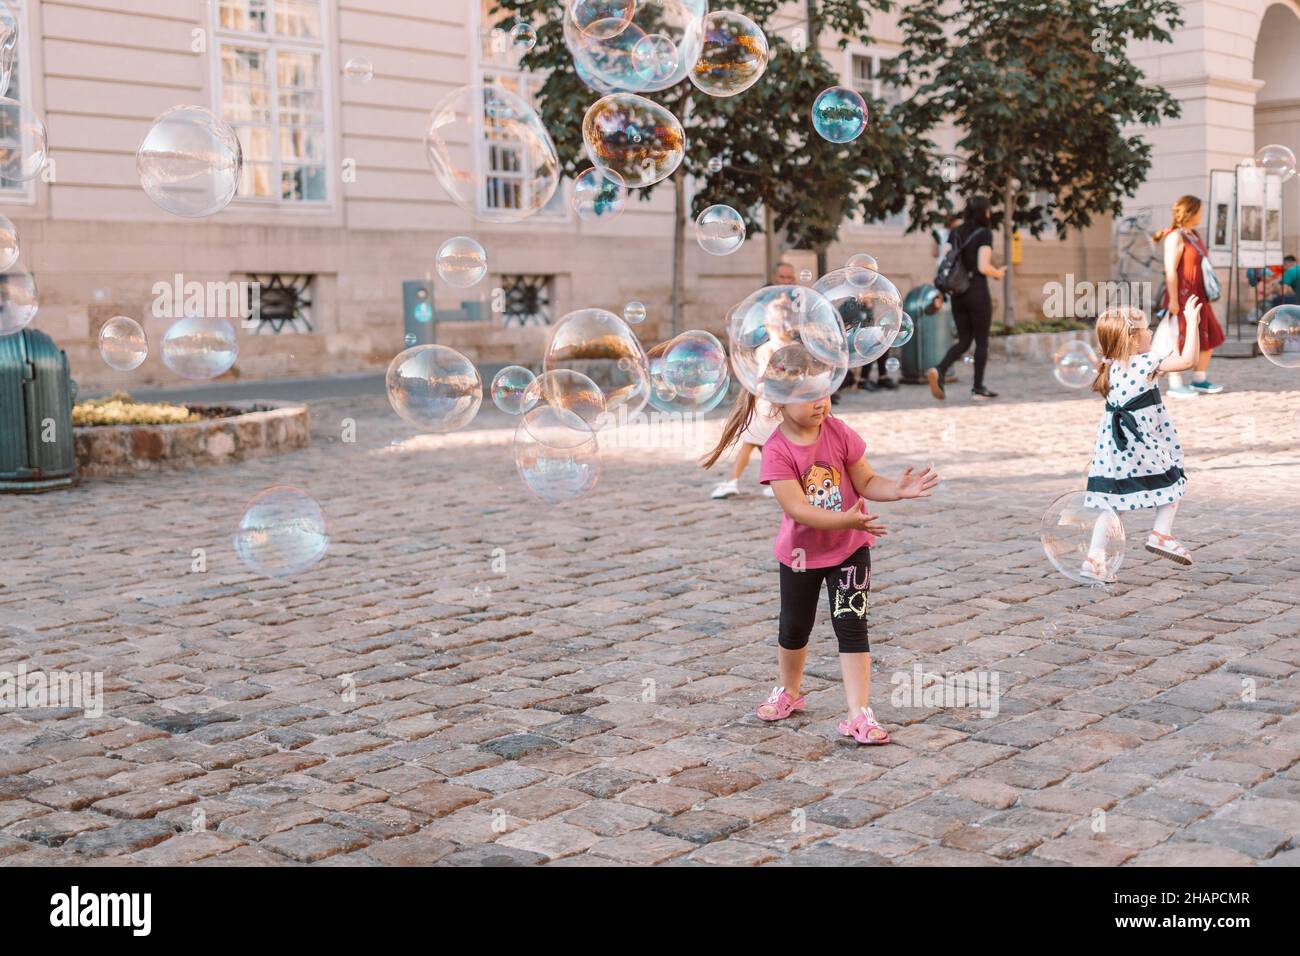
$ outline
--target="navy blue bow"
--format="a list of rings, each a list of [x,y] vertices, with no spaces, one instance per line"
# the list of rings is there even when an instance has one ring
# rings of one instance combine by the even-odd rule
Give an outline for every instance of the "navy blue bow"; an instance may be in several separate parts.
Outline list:
[[[1145,444],[1141,431],[1133,411],[1160,404],[1161,400],[1158,387],[1147,390],[1120,406],[1107,402],[1106,409],[1111,416],[1112,433],[1117,448],[1122,451],[1127,448],[1128,440],[1125,434],[1126,429],[1137,442]]]

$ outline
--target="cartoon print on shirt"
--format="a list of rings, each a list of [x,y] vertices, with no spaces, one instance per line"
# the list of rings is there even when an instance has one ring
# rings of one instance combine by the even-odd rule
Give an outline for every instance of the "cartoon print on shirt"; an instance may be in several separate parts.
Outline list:
[[[817,461],[812,464],[802,476],[802,483],[809,504],[820,509],[838,512],[842,511],[842,500],[840,487],[841,475],[839,470],[825,462]]]

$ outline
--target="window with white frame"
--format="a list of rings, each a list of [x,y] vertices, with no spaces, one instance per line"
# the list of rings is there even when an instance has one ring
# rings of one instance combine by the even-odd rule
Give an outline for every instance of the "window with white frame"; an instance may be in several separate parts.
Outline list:
[[[324,8],[326,0],[219,0],[216,4],[219,74],[219,110],[239,135],[245,163],[238,196],[242,199],[290,205],[322,204],[329,200],[327,100],[328,82]]]
[[[485,182],[481,201],[487,210],[519,208],[529,202],[522,192],[532,180],[528,152],[519,143],[504,136],[497,130],[485,130],[479,161]],[[496,26],[491,15],[492,0],[486,0],[482,14],[480,34],[480,56],[482,83],[501,87],[517,95],[526,102],[535,106],[537,94],[546,79],[545,75],[521,70],[518,61],[519,57],[504,30]],[[550,199],[537,215],[561,218],[567,216],[564,182],[561,182]]]
[[[1030,205],[1041,207],[1040,221],[1044,224],[1039,239],[1057,238],[1056,224],[1048,208],[1056,199],[1050,191],[1034,191],[1030,196]]]
[[[8,38],[2,55],[10,60],[11,65],[9,84],[5,97],[25,104],[27,97],[27,70],[28,58],[26,0],[6,0],[18,23],[17,36]],[[24,135],[21,128],[6,128],[17,121],[17,111],[12,108],[0,112],[0,142],[6,151],[16,156],[18,150],[25,151],[30,148],[28,141],[20,143]],[[0,200],[16,201],[27,201],[33,197],[33,182],[14,181],[0,176]]]

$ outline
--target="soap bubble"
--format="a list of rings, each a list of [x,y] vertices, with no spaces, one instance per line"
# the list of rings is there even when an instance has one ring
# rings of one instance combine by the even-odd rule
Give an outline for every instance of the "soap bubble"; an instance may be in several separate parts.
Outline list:
[[[1054,568],[1072,581],[1090,585],[1109,583],[1115,579],[1124,560],[1126,541],[1124,527],[1116,513],[1108,507],[1090,508],[1085,502],[1086,492],[1071,492],[1060,497],[1047,509],[1042,518],[1040,538],[1045,554]],[[1085,559],[1095,557],[1097,564],[1095,571],[1085,566]]]
[[[1050,641],[1054,640],[1058,632],[1058,627],[1054,622],[1046,621],[1043,625],[1043,633],[1044,639]]]
[[[873,272],[879,272],[879,264],[875,257],[866,253],[859,253],[850,257],[846,263],[845,268],[851,271],[860,270],[867,270]]]
[[[1053,375],[1059,383],[1069,388],[1076,389],[1087,387],[1094,381],[1099,365],[1098,356],[1089,343],[1081,340],[1072,340],[1058,349],[1053,356]]]
[[[885,364],[886,372],[890,374],[894,374],[898,372],[901,366],[900,360],[897,358],[892,356],[887,359]]]
[[[557,504],[579,498],[588,493],[596,486],[600,472],[599,446],[593,427],[573,412],[550,405],[541,405],[524,412],[514,437],[514,457],[518,473],[531,493],[548,504]]]
[[[101,356],[107,365],[118,371],[130,371],[139,367],[146,359],[148,350],[146,334],[138,322],[126,316],[117,316],[112,318],[102,326],[98,336],[98,345]]]
[[[39,296],[34,278],[26,271],[20,268],[11,268],[0,272],[0,336],[8,335],[19,331],[30,323],[37,313],[39,306]]]
[[[1300,305],[1282,304],[1268,311],[1259,321],[1257,337],[1261,352],[1272,363],[1283,368],[1300,368]]]
[[[701,248],[710,255],[719,256],[729,255],[740,249],[744,242],[746,234],[746,225],[742,216],[729,205],[715,204],[704,209],[697,217],[695,223],[697,240]]]
[[[509,34],[511,45],[519,52],[528,52],[536,45],[537,39],[536,31],[530,24],[523,22],[517,22]]]
[[[625,210],[627,198],[627,187],[620,175],[612,170],[593,167],[585,170],[575,178],[572,199],[572,204],[579,218],[585,221],[613,220]]]
[[[963,363],[968,365],[974,363],[974,357],[968,354],[963,356]]]
[[[566,14],[583,34],[598,40],[609,39],[623,32],[630,25],[636,6],[636,0],[571,0]]]
[[[692,330],[683,333],[652,350],[650,361],[651,392],[650,404],[660,411],[667,413],[679,412],[701,414],[715,408],[726,396],[730,383],[726,350],[716,337],[706,331]]]
[[[644,407],[649,395],[649,376],[647,358],[635,334],[622,318],[603,309],[591,308],[569,313],[552,328],[544,357],[543,366],[547,372],[562,369],[575,370],[595,381],[603,392],[608,410],[626,406],[628,415],[634,415]]]
[[[625,305],[623,316],[625,321],[629,324],[638,324],[645,320],[647,314],[647,310],[645,305],[639,301],[634,300]]]
[[[19,24],[17,16],[7,3],[0,2],[0,97],[6,96],[10,85],[19,39]]]
[[[386,374],[387,395],[391,406],[402,419],[425,432],[442,433],[454,431],[468,425],[476,416],[482,401],[482,381],[474,364],[454,349],[439,345],[420,345],[402,352],[391,361]]]
[[[253,573],[273,578],[285,578],[304,572],[317,564],[325,555],[329,542],[325,516],[319,504],[302,490],[288,486],[273,486],[255,496],[248,504],[233,538],[234,548],[242,563]]]
[[[899,321],[899,330],[893,342],[891,347],[901,347],[905,345],[910,341],[914,334],[914,323],[912,317],[905,311],[901,313]]]
[[[0,178],[16,181],[29,181],[37,177],[45,166],[48,148],[46,126],[36,114],[18,101],[6,97],[0,99]]]
[[[811,282],[813,278],[813,273],[811,270],[805,269],[799,272],[798,276],[799,282],[805,284]]]
[[[404,337],[404,343],[407,348],[411,347],[417,344],[418,340],[416,335],[413,333],[406,333]]]
[[[456,204],[480,220],[503,223],[521,221],[542,209],[551,199],[561,179],[560,165],[553,141],[536,112],[519,96],[499,86],[463,86],[445,95],[432,112],[425,140],[428,156],[438,182]],[[504,185],[498,179],[490,190],[486,173],[480,169],[475,144],[508,142],[512,169],[519,172]]]
[[[244,167],[240,141],[232,127],[208,110],[197,106],[182,106],[171,109],[157,118],[138,149],[136,167],[144,192],[158,206],[171,214],[187,218],[201,218],[214,215],[228,206],[238,191]]]
[[[896,339],[902,328],[905,314],[897,288],[883,275],[863,269],[851,270],[845,268],[831,271],[817,281],[812,288],[826,299],[843,322],[849,348],[848,367],[859,367],[875,361],[897,343]]]
[[[566,10],[563,26],[564,39],[577,70],[592,87],[625,92],[653,92],[669,88],[683,81],[701,54],[703,18],[707,9],[707,0],[637,0],[630,11],[622,4],[571,4]]]
[[[604,425],[608,408],[604,394],[596,383],[587,375],[570,369],[557,369],[545,371],[526,386],[520,408],[525,412],[544,406],[575,416],[593,431]],[[578,445],[588,440],[584,432],[567,436]],[[551,436],[549,440],[552,444],[563,443],[566,433],[561,431]],[[558,420],[547,421],[568,421],[562,416]],[[530,421],[525,417],[525,425]]]
[[[844,380],[849,362],[849,348],[843,324],[831,303],[815,290],[796,285],[773,285],[756,291],[732,309],[727,323],[733,371],[742,388],[775,404],[814,401],[832,394]]]
[[[641,37],[634,46],[632,54],[637,73],[645,80],[647,86],[656,84],[673,74],[677,67],[678,55],[675,44],[667,37],[660,34],[650,34]]]
[[[20,243],[16,227],[8,217],[0,215],[0,272],[8,271],[18,260],[20,256]]]
[[[509,415],[517,415],[521,413],[525,392],[529,384],[533,382],[536,377],[528,368],[516,365],[503,368],[494,376],[491,386],[492,399],[497,408]]]
[[[940,162],[940,175],[943,181],[947,183],[955,183],[960,178],[964,162],[957,156],[950,155],[942,158]]]
[[[838,86],[827,89],[817,96],[812,109],[813,127],[821,137],[833,143],[842,144],[852,141],[859,137],[867,126],[868,108],[862,96],[850,88]]]
[[[670,176],[680,164],[684,156],[685,134],[679,122],[669,111],[649,100],[629,93],[620,93],[602,97],[589,108],[583,120],[583,136],[588,156],[597,167],[617,173],[629,188],[640,188],[654,184]]]
[[[222,375],[234,365],[239,352],[238,340],[235,329],[226,319],[219,317],[188,316],[175,321],[165,333],[160,346],[160,354],[165,365],[176,374],[191,380],[206,380]]]
[[[1297,169],[1297,162],[1295,154],[1292,149],[1284,145],[1276,144],[1271,144],[1262,147],[1256,152],[1255,160],[1258,165],[1264,168],[1266,174],[1278,175],[1283,183],[1295,176]]]
[[[360,83],[368,82],[373,78],[374,68],[370,60],[361,56],[349,58],[344,67],[344,75],[350,80]]]
[[[486,276],[488,269],[486,252],[476,240],[465,236],[456,236],[445,241],[440,247],[436,256],[435,265],[438,275],[450,285],[460,288],[467,288],[476,284]]]
[[[704,93],[717,97],[728,97],[741,93],[759,80],[765,71],[768,59],[768,43],[761,29],[749,18],[735,12],[715,11],[704,16],[702,50],[689,75],[691,82]]]
[[[708,172],[711,174],[716,174],[721,172],[723,168],[723,162],[720,157],[714,156],[709,159],[707,165]]]

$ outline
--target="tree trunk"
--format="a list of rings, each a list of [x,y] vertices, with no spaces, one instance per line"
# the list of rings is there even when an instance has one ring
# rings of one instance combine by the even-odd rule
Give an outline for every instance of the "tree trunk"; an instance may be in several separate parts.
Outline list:
[[[1004,187],[1003,259],[1006,270],[1003,282],[1003,324],[1009,327],[1014,324],[1014,311],[1012,307],[1012,293],[1013,273],[1011,243],[1014,226],[1015,192],[1014,182],[1009,176]]]
[[[673,176],[674,195],[673,255],[672,278],[671,337],[678,335],[682,306],[682,289],[685,268],[686,188],[684,166],[680,166]]]
[[[764,209],[765,264],[764,285],[768,284],[774,272],[777,259],[776,240],[774,232],[774,219],[770,207],[765,204]]]

